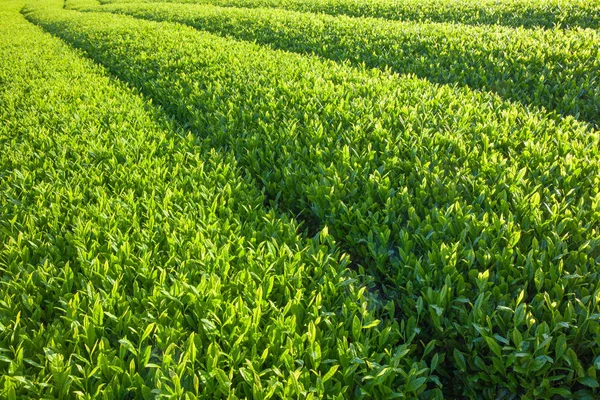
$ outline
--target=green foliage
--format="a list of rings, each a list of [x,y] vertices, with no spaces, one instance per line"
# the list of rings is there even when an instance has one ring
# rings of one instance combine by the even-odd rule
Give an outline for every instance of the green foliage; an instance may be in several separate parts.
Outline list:
[[[314,240],[297,235],[298,224],[273,210],[264,209],[264,197],[238,167],[230,154],[217,152],[109,76],[90,61],[26,21],[17,12],[18,3],[3,3],[0,31],[0,371],[0,398],[262,398],[359,397],[362,392],[382,398],[409,384],[416,389],[409,397],[426,392],[427,363],[414,356],[402,324],[387,316],[387,305],[370,294],[326,232]]]
[[[600,135],[572,118],[552,118],[487,93],[434,84],[421,79],[275,50],[165,22],[148,21],[106,13],[83,13],[63,9],[63,2],[32,2],[23,11],[25,18],[79,50],[74,51],[10,11],[0,39],[0,118],[9,122],[0,128],[1,162],[0,277],[3,290],[0,305],[0,389],[5,397],[339,398],[597,398],[600,364]]]
[[[304,53],[312,53],[338,61],[350,60],[354,64],[390,69],[400,73],[412,73],[437,83],[456,83],[478,89],[491,90],[508,99],[574,116],[597,126],[600,121],[600,47],[600,34],[594,30],[578,30],[574,31],[513,29],[502,27],[472,27],[454,24],[412,23],[308,14],[272,9],[242,9],[207,6],[167,4],[124,4],[91,8],[91,10],[117,12],[144,18],[184,23],[206,31],[271,45],[276,48]]]
[[[323,13],[333,15],[346,15],[358,17],[375,17],[396,20],[410,20],[422,22],[447,22],[479,25],[484,24],[498,24],[517,27],[570,28],[600,28],[600,0],[442,0],[275,0],[100,0],[100,3],[151,2],[189,3],[209,4],[227,7],[240,7],[257,8],[268,7],[308,12]]]

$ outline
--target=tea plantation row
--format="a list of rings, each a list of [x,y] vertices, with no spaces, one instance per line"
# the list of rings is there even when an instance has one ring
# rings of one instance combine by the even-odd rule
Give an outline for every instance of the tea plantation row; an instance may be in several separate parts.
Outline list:
[[[470,24],[500,24],[511,26],[555,28],[600,28],[600,0],[506,0],[502,1],[492,0],[365,0],[100,0],[100,3],[146,2],[199,3],[230,7],[250,7],[259,8],[266,7],[338,15],[342,14],[358,17],[374,17],[397,20],[410,20],[422,22],[446,22]]]
[[[335,313],[359,335],[350,342],[375,358],[356,358],[347,363],[335,353],[327,358],[352,378],[330,393],[383,397],[398,395],[427,397],[461,395],[494,398],[512,393],[524,398],[560,396],[593,396],[598,394],[600,285],[598,281],[600,212],[599,135],[572,119],[559,121],[488,94],[433,84],[413,77],[354,67],[223,38],[176,24],[148,21],[104,13],[82,13],[33,4],[25,10],[26,18],[75,47],[142,92],[179,123],[202,139],[203,144],[235,158],[235,163],[264,195],[267,207],[302,220],[310,236],[326,231],[350,257],[351,267],[386,306],[379,309],[381,322],[397,329],[362,338],[359,318]],[[235,367],[226,370],[231,383],[247,372]],[[292,362],[303,372],[311,361],[301,358]],[[375,344],[388,348],[387,359],[372,349]],[[308,376],[301,383],[321,394]],[[319,342],[319,354],[332,345]],[[363,368],[370,375],[353,378]],[[288,389],[287,395],[299,395],[300,390]]]
[[[275,48],[304,53],[312,53],[338,61],[347,60],[372,67],[388,68],[401,73],[411,73],[438,83],[457,83],[477,89],[491,90],[508,99],[574,116],[597,126],[600,121],[600,34],[595,30],[576,30],[572,31],[513,29],[502,27],[471,27],[453,24],[413,23],[309,14],[273,9],[246,9],[217,7],[208,5],[148,4],[133,3],[96,7],[90,10],[116,12],[153,20],[178,22],[219,34],[270,45]]]
[[[424,381],[436,378],[436,371],[414,354],[404,323],[388,317],[394,306],[382,303],[370,294],[325,231],[314,240],[298,235],[298,224],[276,211],[264,208],[264,198],[229,153],[212,151],[208,143],[179,128],[169,117],[75,51],[28,22],[18,12],[23,3],[4,0],[0,14],[0,310],[0,397],[7,399],[38,398],[256,398],[315,397],[384,396],[394,392],[433,397],[437,392]]]

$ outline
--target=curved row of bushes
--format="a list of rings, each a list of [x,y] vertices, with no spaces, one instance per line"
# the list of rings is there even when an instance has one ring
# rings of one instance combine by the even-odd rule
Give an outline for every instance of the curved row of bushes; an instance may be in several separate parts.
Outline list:
[[[499,396],[505,390],[526,398],[573,394],[597,395],[595,369],[598,355],[598,271],[600,206],[598,136],[568,118],[560,123],[489,95],[431,84],[418,79],[374,70],[363,70],[214,36],[176,24],[152,22],[116,15],[33,8],[25,13],[28,19],[73,45],[154,100],[171,115],[217,149],[233,153],[239,166],[254,178],[274,207],[299,216],[314,233],[325,229],[351,255],[355,270],[374,276],[375,291],[389,300],[416,360],[423,359],[435,375],[416,377],[392,366],[363,379],[377,388],[388,387],[399,392],[443,387],[444,395]],[[372,342],[352,342],[368,352]],[[382,381],[404,379],[405,387]],[[342,373],[358,368],[351,364],[342,365]]]
[[[382,397],[401,390],[408,397],[435,397],[434,371],[413,352],[406,328],[389,316],[391,309],[369,292],[325,231],[313,240],[300,235],[298,224],[276,211],[264,209],[264,197],[229,154],[212,151],[208,143],[181,129],[173,120],[75,50],[25,20],[18,12],[23,3],[13,1],[0,3],[0,247],[0,397],[5,399],[40,398],[224,398],[357,397],[362,393]]]
[[[527,105],[532,105],[565,115],[572,115],[595,126],[599,124],[600,106],[600,33],[592,30],[571,31],[514,29],[502,27],[470,27],[464,25],[402,22],[308,14],[272,9],[248,9],[226,8],[202,5],[154,4],[139,4],[135,3],[95,7],[90,10],[115,12],[153,20],[179,22],[210,32],[269,45],[275,48],[304,53],[311,53],[338,61],[348,60],[355,64],[363,64],[370,67],[387,68],[400,73],[411,73],[437,83],[465,85],[475,89],[494,91],[503,97]]]
[[[346,15],[358,17],[373,17],[397,20],[409,20],[423,22],[447,22],[480,25],[496,24],[516,27],[569,28],[591,28],[596,29],[600,27],[600,1],[596,0],[507,0],[501,1],[489,0],[323,0],[100,0],[101,3],[143,2],[160,2],[209,4],[228,7],[250,7],[254,8],[271,7],[281,9],[337,15]]]

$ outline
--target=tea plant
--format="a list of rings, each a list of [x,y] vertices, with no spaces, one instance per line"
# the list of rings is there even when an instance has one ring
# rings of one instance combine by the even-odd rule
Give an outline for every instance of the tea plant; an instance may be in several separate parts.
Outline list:
[[[28,19],[76,47],[162,106],[167,113],[219,151],[232,153],[238,165],[265,191],[267,205],[302,219],[311,235],[326,231],[350,256],[353,270],[373,276],[372,292],[390,301],[386,305],[391,321],[398,321],[414,358],[430,367],[414,370],[436,374],[418,377],[389,368],[363,379],[374,386],[354,394],[378,397],[383,387],[401,393],[441,387],[445,396],[501,398],[512,393],[522,398],[598,395],[596,375],[600,353],[598,342],[600,306],[599,265],[600,180],[599,135],[568,118],[559,122],[487,94],[436,85],[418,79],[375,70],[365,70],[222,38],[175,24],[144,21],[117,15],[78,12],[32,5],[24,12]],[[405,378],[404,384],[382,385],[380,379]],[[356,328],[360,334],[360,318],[349,317]],[[341,364],[340,371],[354,366]],[[388,337],[383,333],[372,340]]]
[[[600,27],[600,0],[506,0],[502,1],[490,0],[325,0],[100,0],[101,3],[144,2],[194,3],[233,7],[252,7],[256,8],[267,7],[300,11],[360,17],[375,17],[396,20],[409,20],[423,22],[447,22],[479,25],[486,24],[497,24],[517,27],[570,28],[580,27],[596,29]]]
[[[281,213],[264,207],[264,197],[228,153],[218,153],[202,140],[179,127],[163,113],[75,51],[28,22],[18,12],[21,2],[2,2],[0,32],[0,398],[147,398],[343,398],[364,396],[389,397],[403,393],[408,397],[436,397],[434,371],[415,352],[404,323],[389,316],[393,307],[370,293],[325,230],[313,239],[298,235],[299,225]]]
[[[471,27],[453,24],[390,22],[373,19],[362,19],[291,12],[274,9],[243,9],[208,6],[165,4],[124,4],[92,8],[92,10],[116,12],[154,20],[178,22],[219,34],[270,45],[275,48],[304,53],[312,53],[338,61],[349,60],[355,64],[389,69],[401,73],[411,73],[438,83],[467,85],[472,88],[494,91],[507,99],[572,115],[597,126],[600,121],[600,46],[600,34],[594,30],[578,30],[574,31],[513,29],[501,27]]]

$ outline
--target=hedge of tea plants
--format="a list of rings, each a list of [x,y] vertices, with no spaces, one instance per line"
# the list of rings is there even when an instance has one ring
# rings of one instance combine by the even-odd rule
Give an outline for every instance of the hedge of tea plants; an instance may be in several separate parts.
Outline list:
[[[68,10],[91,2],[3,1],[0,41],[0,199],[0,394],[7,398],[457,398],[594,398],[599,396],[600,342],[600,134],[590,125],[464,85],[443,85],[387,68],[370,69],[365,60],[313,54],[285,45],[281,49],[211,33],[167,21],[152,21],[111,13]],[[283,31],[276,41],[289,44],[294,31]]]
[[[264,195],[237,165],[231,153],[217,151],[165,114],[73,49],[26,21],[18,12],[19,2],[4,2],[0,38],[0,166],[0,397],[10,399],[33,398],[250,398],[321,397],[344,398],[365,393],[382,397],[401,390],[410,397],[433,392],[424,382],[436,374],[414,352],[410,338],[404,336],[405,324],[388,316],[392,307],[371,294],[326,230],[308,239],[295,221],[264,205]]]
[[[355,64],[363,64],[370,67],[387,68],[399,73],[412,73],[436,83],[465,85],[479,90],[491,90],[510,100],[540,107],[566,115],[571,115],[597,126],[600,120],[600,34],[595,30],[577,30],[571,31],[536,29],[514,29],[503,27],[470,27],[465,25],[387,21],[372,19],[337,17],[272,9],[248,9],[215,7],[209,5],[147,4],[132,3],[105,6],[92,9],[126,14],[153,20],[179,22],[204,30],[241,39],[270,45],[275,48],[304,53],[311,53],[338,61],[348,60]]]
[[[193,3],[208,4],[230,7],[270,7],[291,10],[338,15],[346,15],[358,17],[375,17],[396,20],[410,20],[422,22],[447,22],[480,25],[495,24],[518,27],[569,28],[579,27],[597,29],[600,25],[600,0],[506,0],[502,1],[492,0],[383,0],[100,0],[100,3],[147,2]]]
[[[372,278],[371,292],[389,302],[394,320],[403,322],[405,335],[413,344],[413,356],[430,366],[421,373],[437,371],[435,377],[420,376],[421,390],[440,388],[445,395],[464,393],[494,398],[505,392],[527,397],[596,393],[598,271],[598,135],[570,118],[560,122],[487,94],[437,85],[411,77],[361,69],[227,39],[174,24],[143,21],[128,17],[33,7],[24,12],[27,18],[104,65],[111,73],[139,89],[179,123],[218,149],[234,156],[238,165],[265,194],[267,206],[303,221],[309,237],[325,230],[350,257],[351,269]],[[408,390],[382,384],[380,379],[403,375],[391,368],[364,381],[402,394]],[[353,393],[374,396],[374,392],[362,388]]]

